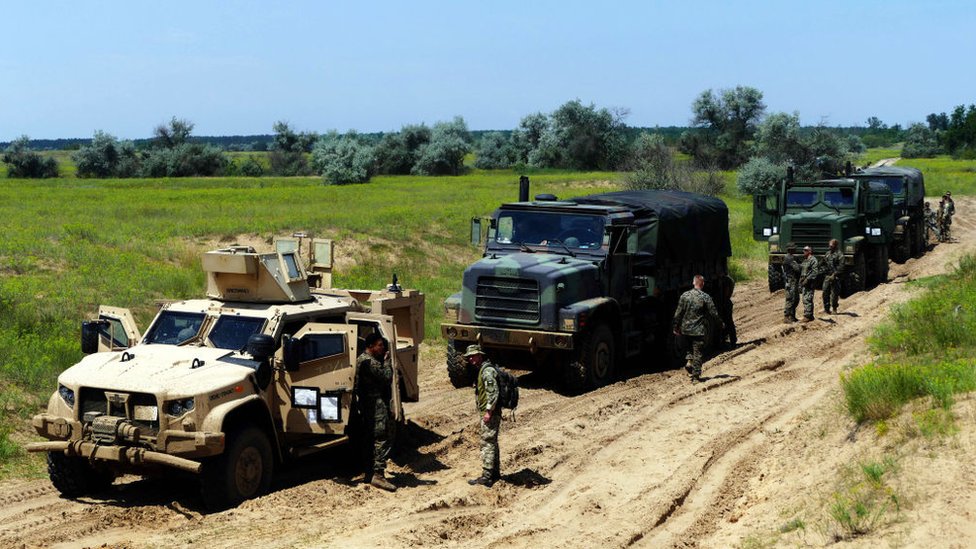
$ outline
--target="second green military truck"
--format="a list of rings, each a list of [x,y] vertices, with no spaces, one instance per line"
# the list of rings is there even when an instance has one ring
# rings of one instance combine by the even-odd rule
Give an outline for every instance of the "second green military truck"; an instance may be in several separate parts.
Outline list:
[[[889,254],[894,261],[901,263],[912,257],[916,257],[923,254],[927,246],[924,213],[925,186],[922,172],[916,168],[896,166],[882,166],[859,170],[850,176],[855,179],[880,183],[890,187],[893,197],[893,214],[895,218],[895,228]]]
[[[446,300],[447,320],[440,329],[447,342],[447,371],[455,387],[469,386],[473,379],[461,356],[467,344],[480,343],[489,354],[507,355],[506,365],[527,369],[545,367],[557,370],[570,392],[602,386],[612,380],[620,362],[646,351],[647,361],[668,366],[675,351],[670,325],[680,294],[691,287],[694,274],[706,277],[706,291],[711,294],[730,329],[732,281],[728,274],[728,259],[731,255],[727,207],[720,199],[679,191],[620,191],[561,200],[551,195],[538,195],[530,202],[526,184],[519,202],[503,204],[489,219],[485,230],[481,219],[472,220],[472,240],[479,243],[483,234],[487,234],[483,257],[464,271],[462,291]],[[711,343],[734,338],[734,331],[722,332],[715,325],[707,337]]]
[[[887,280],[889,249],[896,241],[897,228],[892,189],[886,184],[873,178],[845,177],[808,182],[794,182],[791,169],[788,177],[772,190],[754,195],[753,235],[755,239],[768,241],[768,285],[770,292],[782,289],[784,285],[782,265],[789,243],[794,243],[798,255],[804,246],[810,246],[816,255],[825,254],[830,239],[837,239],[846,259],[842,280],[842,294],[847,295],[860,291],[871,285]]]

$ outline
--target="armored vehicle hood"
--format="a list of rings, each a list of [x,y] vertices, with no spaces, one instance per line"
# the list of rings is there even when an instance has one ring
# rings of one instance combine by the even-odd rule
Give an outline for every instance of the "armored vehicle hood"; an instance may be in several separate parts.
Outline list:
[[[105,352],[88,355],[80,362],[64,371],[59,377],[59,382],[73,388],[84,386],[123,391],[149,393],[165,396],[190,396],[222,388],[241,381],[254,370],[245,364],[254,363],[229,350],[208,347],[161,345],[136,345],[124,352]]]

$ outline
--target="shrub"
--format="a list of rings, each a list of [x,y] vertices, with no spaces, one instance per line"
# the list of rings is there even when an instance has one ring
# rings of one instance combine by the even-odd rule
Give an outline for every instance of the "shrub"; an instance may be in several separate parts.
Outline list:
[[[44,157],[29,148],[29,138],[25,135],[14,141],[6,148],[1,160],[8,165],[8,178],[56,178],[59,174],[57,163],[55,159],[50,157]]]
[[[321,173],[325,182],[329,184],[343,184],[368,182],[371,177],[375,166],[375,159],[373,148],[360,142],[355,132],[350,132],[341,137],[335,132],[331,132],[318,140],[313,151],[313,164],[316,170]]]
[[[737,188],[741,193],[753,195],[759,194],[774,188],[786,177],[787,170],[785,165],[776,163],[764,157],[753,157],[738,171],[737,180]]]
[[[110,134],[100,131],[96,131],[90,144],[82,147],[71,156],[77,165],[77,176],[82,177],[94,177],[105,178],[116,177],[123,178],[134,177],[139,172],[141,161],[135,147],[131,141],[120,141]]]
[[[472,150],[468,128],[463,118],[459,116],[450,122],[438,122],[432,129],[430,142],[419,147],[419,157],[410,171],[417,175],[460,175],[463,168],[463,158]]]
[[[499,132],[491,132],[483,136],[477,150],[475,163],[475,167],[482,169],[502,169],[511,167],[515,159],[515,152],[511,142],[505,135]]]

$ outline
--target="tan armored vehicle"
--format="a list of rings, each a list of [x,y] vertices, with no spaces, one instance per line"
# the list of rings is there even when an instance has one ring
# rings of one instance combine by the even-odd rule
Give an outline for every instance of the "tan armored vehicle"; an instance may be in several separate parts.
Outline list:
[[[311,239],[305,268],[300,239],[277,239],[275,253],[256,253],[253,248],[236,246],[203,254],[203,265],[208,277],[207,298],[166,303],[142,336],[128,310],[102,306],[96,319],[82,323],[82,349],[89,356],[60,374],[58,390],[49,399],[47,411],[32,418],[37,433],[51,440],[28,445],[28,451],[47,451],[50,478],[62,495],[75,496],[106,487],[121,472],[146,474],[170,467],[200,475],[205,502],[212,508],[230,507],[267,490],[275,467],[288,459],[345,444],[356,434],[356,361],[364,336],[377,331],[389,342],[394,363],[392,407],[399,423],[404,421],[402,402],[418,401],[418,348],[423,338],[424,294],[400,288],[395,282],[380,292],[331,289],[332,242]]]

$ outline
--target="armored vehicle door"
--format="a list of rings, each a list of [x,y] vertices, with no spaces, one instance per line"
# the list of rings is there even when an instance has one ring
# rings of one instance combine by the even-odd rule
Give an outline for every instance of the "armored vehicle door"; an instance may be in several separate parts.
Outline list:
[[[276,378],[276,407],[286,433],[301,434],[343,434],[348,423],[354,395],[356,346],[356,327],[343,324],[330,324],[308,323],[290,338],[283,338],[282,346],[276,354],[277,363],[284,365],[285,371]]]
[[[393,376],[391,392],[391,409],[397,422],[404,419],[402,404],[402,395],[400,390],[401,382],[405,385],[413,384],[414,388],[417,382],[416,377],[404,376],[403,365],[403,359],[407,357],[413,349],[409,342],[403,341],[398,341],[396,327],[393,316],[388,315],[361,313],[347,313],[346,318],[348,323],[358,329],[359,345],[362,346],[362,341],[365,336],[374,331],[378,331],[388,343],[392,362]],[[409,386],[404,389],[409,392]],[[357,349],[361,352],[364,349]]]
[[[780,205],[780,193],[778,188],[754,195],[753,228],[753,235],[755,240],[760,241],[766,241],[772,236],[778,234],[780,223],[781,212]]]
[[[126,349],[138,343],[141,338],[141,334],[129,309],[104,306],[99,306],[98,319],[105,322],[99,325],[98,352],[113,351]]]
[[[608,258],[610,264],[609,295],[616,299],[624,312],[630,309],[634,282],[632,278],[633,258],[637,252],[638,236],[636,227],[630,226],[626,227],[614,228],[610,243],[610,254]]]

